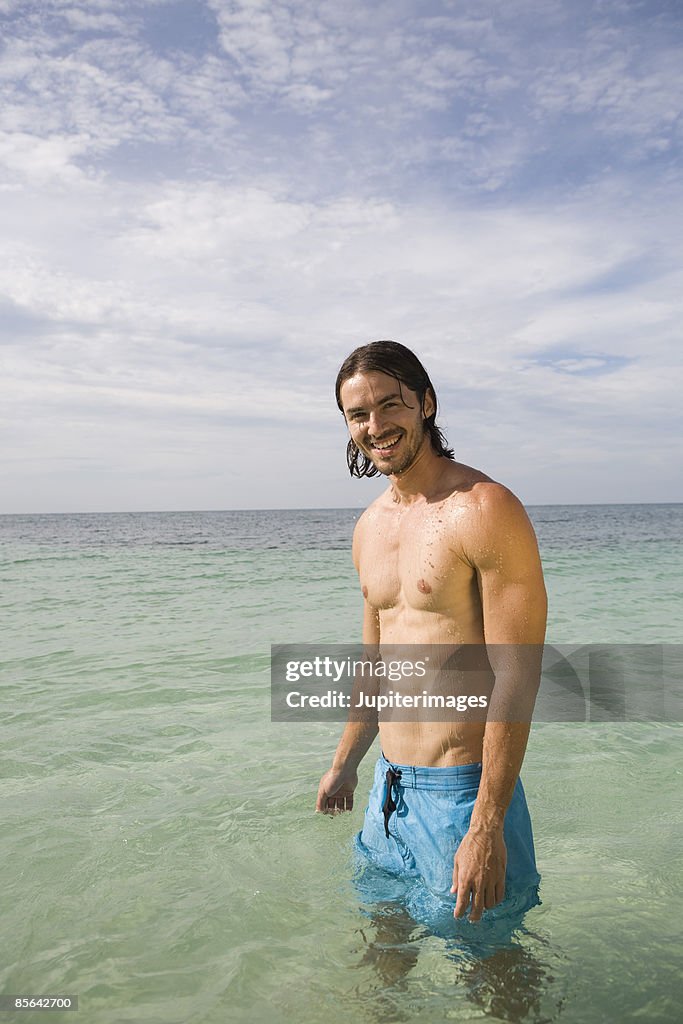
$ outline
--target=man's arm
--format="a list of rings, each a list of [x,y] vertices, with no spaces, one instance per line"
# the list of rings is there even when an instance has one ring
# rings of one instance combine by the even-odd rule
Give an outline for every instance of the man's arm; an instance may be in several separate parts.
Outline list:
[[[540,662],[545,631],[547,600],[535,534],[521,503],[506,489],[496,484],[485,484],[467,546],[467,554],[477,573],[483,611],[484,630],[487,653],[496,678],[484,734],[481,781],[469,829],[455,855],[452,892],[457,892],[455,917],[463,917],[471,903],[470,921],[478,921],[484,909],[490,909],[504,898],[507,854],[503,834],[504,818],[520,772],[529,733],[531,713],[540,677]]]
[[[353,794],[357,785],[357,768],[372,744],[378,731],[377,709],[365,709],[360,713],[351,713],[335,753],[332,766],[323,776],[320,782],[316,805],[316,812],[330,814],[353,809]],[[364,599],[362,638],[364,645],[378,648],[380,640],[379,616],[377,610]],[[354,563],[358,571],[362,530],[362,518],[354,530],[353,551]],[[365,679],[354,685],[351,700],[352,708],[356,703],[356,691],[362,687],[367,694],[379,685],[373,676],[374,681]]]
[[[357,772],[358,765],[372,744],[378,731],[377,709],[364,709],[361,713],[355,712],[350,715],[334,756],[332,767],[320,780],[315,811],[330,814],[353,809],[353,794],[358,781]],[[375,646],[379,645],[379,625],[377,612],[365,600],[363,630],[363,643]],[[369,693],[378,683],[363,679],[354,685],[351,700],[352,708],[357,702],[355,695],[357,690],[362,687]]]

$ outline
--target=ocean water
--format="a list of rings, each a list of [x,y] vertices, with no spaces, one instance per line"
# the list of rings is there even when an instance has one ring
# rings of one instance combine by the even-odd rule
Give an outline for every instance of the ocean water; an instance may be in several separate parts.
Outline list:
[[[396,918],[378,922],[364,914],[351,883],[351,836],[360,826],[375,750],[361,766],[358,802],[352,814],[331,819],[312,813],[317,785],[336,745],[340,724],[270,723],[269,644],[357,639],[361,603],[349,551],[356,510],[0,516],[2,743],[0,760],[2,898],[0,993],[78,995],[78,1018],[90,1024],[236,1022],[458,1021],[675,1022],[683,1000],[679,966],[683,943],[680,846],[681,726],[677,723],[538,723],[533,728],[522,774],[534,823],[543,904],[531,910],[510,948],[492,959],[452,955],[442,939]],[[541,544],[550,600],[549,640],[557,644],[681,642],[682,505],[540,506],[530,510]]]

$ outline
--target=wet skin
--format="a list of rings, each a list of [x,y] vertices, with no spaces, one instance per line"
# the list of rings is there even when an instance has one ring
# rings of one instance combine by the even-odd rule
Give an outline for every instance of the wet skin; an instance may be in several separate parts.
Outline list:
[[[391,486],[361,515],[354,533],[353,556],[363,595],[363,638],[365,643],[439,645],[541,645],[545,633],[546,598],[535,536],[522,505],[510,491],[477,470],[436,455],[423,421],[435,410],[429,391],[420,409],[419,396],[387,374],[369,371],[347,379],[340,392],[350,437],[388,479]],[[503,898],[506,854],[502,831],[504,816],[524,756],[529,724],[508,722],[406,722],[376,721],[348,722],[331,769],[321,781],[317,808],[327,814],[351,808],[357,767],[379,729],[382,748],[390,762],[437,767],[483,761],[483,774],[469,832],[459,846],[454,866],[455,915],[463,916],[471,903],[470,919],[477,920],[485,907],[492,907]]]

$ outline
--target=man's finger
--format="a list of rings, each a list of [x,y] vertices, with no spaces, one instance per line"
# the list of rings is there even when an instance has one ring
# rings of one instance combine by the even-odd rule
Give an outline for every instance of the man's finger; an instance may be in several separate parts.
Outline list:
[[[472,922],[477,922],[481,919],[484,909],[484,895],[483,891],[475,891],[473,895],[471,912],[468,919]]]
[[[471,890],[469,885],[459,884],[458,889],[458,893],[454,913],[455,918],[462,918],[466,913],[470,903]]]
[[[323,789],[319,793],[316,805],[316,811],[325,814],[333,814],[335,807],[335,797],[330,795]]]
[[[453,876],[453,881],[452,886],[450,891],[452,895],[457,892],[458,888],[458,866],[456,861],[454,865]]]

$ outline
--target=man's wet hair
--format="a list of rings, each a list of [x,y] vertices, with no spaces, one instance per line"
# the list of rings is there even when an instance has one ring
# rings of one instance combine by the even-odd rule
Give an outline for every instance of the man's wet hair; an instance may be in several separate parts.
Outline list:
[[[447,440],[435,422],[437,409],[437,400],[435,390],[423,365],[412,351],[400,343],[388,340],[381,340],[356,348],[344,361],[337,376],[335,390],[337,404],[342,413],[341,389],[346,380],[358,373],[379,372],[386,374],[397,380],[402,401],[406,404],[401,388],[401,383],[417,394],[423,416],[424,426],[429,434],[432,446],[437,455],[454,460],[454,451],[447,447]],[[351,476],[370,477],[378,475],[379,471],[368,456],[361,452],[353,440],[349,440],[347,447],[347,463]],[[428,417],[424,416],[424,401],[429,390],[434,402],[434,412]]]

